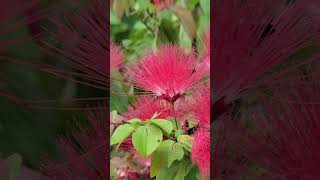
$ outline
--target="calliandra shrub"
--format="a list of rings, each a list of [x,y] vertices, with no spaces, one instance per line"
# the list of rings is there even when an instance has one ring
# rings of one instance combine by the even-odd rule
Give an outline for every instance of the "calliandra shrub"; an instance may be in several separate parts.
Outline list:
[[[202,56],[197,57],[193,50],[189,51],[175,45],[160,45],[156,52],[150,52],[143,56],[137,64],[127,66],[125,76],[134,86],[145,90],[147,95],[141,95],[134,104],[130,105],[127,112],[122,115],[126,122],[118,124],[112,135],[110,142],[112,146],[115,145],[120,149],[130,154],[139,153],[142,157],[151,159],[149,166],[149,176],[160,178],[170,176],[169,178],[179,177],[181,178],[198,174],[208,178],[210,175],[209,171],[210,167],[210,157],[209,120],[210,116],[209,107],[209,93],[208,86],[204,86],[208,80],[208,67],[201,63]],[[188,120],[185,113],[192,113],[201,127],[199,131],[188,131],[193,128],[181,126]],[[199,113],[195,108],[191,108],[192,103],[202,110]],[[203,89],[203,94],[197,94],[196,91]],[[182,170],[182,166],[188,166],[187,170]],[[204,163],[200,158],[207,158]],[[206,137],[202,138],[203,133]],[[187,100],[186,97],[193,100]],[[195,172],[191,171],[193,168]]]

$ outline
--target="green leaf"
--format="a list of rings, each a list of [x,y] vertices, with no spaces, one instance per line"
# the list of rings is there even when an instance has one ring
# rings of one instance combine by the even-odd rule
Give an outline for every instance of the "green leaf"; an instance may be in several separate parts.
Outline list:
[[[194,118],[191,118],[187,120],[188,122],[188,127],[191,128],[196,127],[198,125],[198,121]]]
[[[187,175],[186,177],[185,175],[185,179],[190,180],[200,180],[198,178],[198,174],[200,174],[199,170],[197,166],[193,166]]]
[[[147,126],[143,126],[138,128],[132,135],[132,142],[136,150],[144,157],[145,157],[151,154],[152,153],[158,148],[161,143],[163,139],[163,134],[160,128],[152,124],[147,124]]]
[[[132,119],[127,122],[129,123],[136,128],[140,127],[142,125],[142,121],[140,119],[136,118]]]
[[[157,176],[156,175],[156,180],[188,180],[185,178],[189,173],[190,171],[193,167],[191,160],[188,158],[184,158],[184,159],[180,161],[176,161],[168,168],[169,167],[165,167],[161,168]]]
[[[185,178],[193,167],[192,163],[190,159],[185,159],[187,158],[183,159],[179,165],[179,168],[176,175],[175,176],[174,180],[184,180]]]
[[[176,131],[175,132],[175,136],[177,139],[177,137],[186,133],[184,130],[180,129]]]
[[[128,124],[122,124],[124,125],[120,125],[115,131],[112,136],[110,140],[110,145],[119,144],[121,144],[124,140],[128,138],[134,130],[135,129],[132,125]]]
[[[156,180],[174,180],[178,170],[179,170],[179,162],[174,162],[170,167],[170,168],[165,167],[161,168],[159,172],[156,177]]]
[[[110,125],[110,137],[111,137],[114,129],[114,125]]]
[[[171,167],[169,166],[176,160],[181,160],[184,156],[184,152],[183,148],[180,144],[176,143],[175,143],[172,148],[171,151],[171,152],[168,157],[169,157],[168,160],[167,167]]]
[[[188,0],[186,3],[186,5],[188,9],[188,10],[192,10],[199,2],[199,0]]]
[[[113,111],[112,112],[112,121],[116,118],[117,114],[117,111],[115,110]]]
[[[166,140],[161,143],[161,144],[152,155],[151,160],[150,174],[152,178],[153,177],[156,176],[162,167],[170,167],[172,163],[176,160],[180,160],[183,158],[184,154],[183,147],[171,140]]]
[[[120,114],[127,111],[128,103],[128,96],[118,96],[117,94],[113,93],[111,93],[110,98],[110,108],[112,109],[116,109]],[[112,83],[111,85],[115,92],[122,93],[127,93],[127,91],[121,84],[117,83]]]
[[[172,140],[166,140],[161,143],[161,144],[157,149],[152,155],[151,159],[150,172],[150,176],[153,177],[157,175],[159,171],[162,167],[166,167],[166,166],[168,162],[168,156],[174,143],[176,143]]]
[[[204,12],[204,15],[208,17],[210,17],[210,0],[200,0],[200,5]]]
[[[193,39],[195,37],[196,33],[196,24],[194,18],[192,14],[189,10],[184,7],[179,5],[176,5],[171,7],[171,11],[178,17],[185,32],[190,38],[191,39]]]
[[[172,122],[169,121],[164,119],[154,119],[150,120],[147,122],[152,123],[159,127],[165,132],[168,134],[172,134],[171,133],[173,129],[173,125]]]
[[[183,144],[185,148],[189,151],[190,151],[191,147],[192,137],[191,137],[188,135],[180,135],[179,137],[178,135],[177,141],[182,144]]]
[[[186,49],[191,49],[192,45],[192,41],[188,35],[184,30],[182,25],[180,26],[179,37],[179,44],[180,46],[185,48]]]

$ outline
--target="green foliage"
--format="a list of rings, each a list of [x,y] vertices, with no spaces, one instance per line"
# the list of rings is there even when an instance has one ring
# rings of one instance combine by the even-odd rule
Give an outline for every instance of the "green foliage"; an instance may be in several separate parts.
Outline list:
[[[185,158],[180,161],[176,161],[169,167],[162,167],[156,177],[156,180],[184,180],[187,178],[185,178],[186,176],[191,177],[189,174],[191,170],[194,166],[191,161],[190,158]],[[191,178],[190,180],[192,180]]]
[[[192,138],[190,136],[186,135],[180,135],[177,137],[177,141],[180,143],[189,151],[191,150],[191,146]]]
[[[111,98],[110,103],[110,107],[112,110],[116,110],[120,113],[126,112],[127,110],[128,103],[129,99],[128,96],[119,96],[115,94],[111,93],[110,98]],[[117,92],[118,93],[127,93],[127,91],[125,87],[118,83],[112,83],[112,90]]]
[[[163,139],[163,134],[160,128],[152,124],[147,124],[146,126],[142,126],[137,129],[132,135],[132,142],[136,150],[144,157],[148,156],[149,155],[155,151],[161,143]]]
[[[129,137],[134,130],[135,129],[132,125],[128,124],[122,124],[124,125],[120,125],[115,131],[111,137],[110,141],[110,145],[119,144],[120,144]]]
[[[111,119],[112,117],[111,121],[114,121],[117,115],[117,111],[115,110],[114,110],[110,113],[112,113],[112,116]]]
[[[169,168],[174,161],[176,160],[180,160],[182,159],[184,155],[184,151],[182,147],[178,144],[176,143],[172,140],[166,140],[162,142],[162,143],[156,151],[152,154],[150,172],[150,176],[153,177],[157,175],[162,168]]]
[[[165,132],[168,134],[172,134],[171,133],[173,129],[173,127],[172,122],[162,119],[154,119],[147,121],[153,124],[154,124],[159,127]]]
[[[134,119],[132,119],[127,122],[130,123],[133,127],[137,128],[141,126],[142,124],[141,120],[136,118]]]
[[[210,21],[210,0],[198,0],[178,1],[177,4],[180,8],[173,7],[169,9],[157,12],[149,0],[137,0],[135,4],[129,7],[130,11],[127,15],[117,16],[113,7],[110,13],[111,37],[112,40],[121,44],[122,45],[126,55],[126,60],[133,63],[136,62],[139,57],[144,54],[147,49],[154,50],[161,44],[166,43],[174,43],[179,44],[188,49],[192,48],[193,36],[189,35],[196,33],[195,42],[199,42],[198,50],[202,49],[202,34],[207,28]]]

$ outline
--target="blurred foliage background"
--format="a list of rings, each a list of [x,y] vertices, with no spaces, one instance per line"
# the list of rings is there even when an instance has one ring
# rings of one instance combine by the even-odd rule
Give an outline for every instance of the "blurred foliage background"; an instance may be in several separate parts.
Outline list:
[[[58,155],[55,142],[59,136],[71,133],[78,121],[84,119],[82,113],[64,109],[58,109],[58,107],[76,107],[79,102],[69,101],[76,97],[105,96],[105,92],[79,85],[71,81],[59,78],[40,71],[28,64],[29,61],[46,62],[54,62],[58,66],[63,66],[63,62],[56,57],[51,56],[45,53],[38,42],[39,38],[46,39],[45,31],[48,27],[48,19],[39,17],[40,20],[26,25],[21,23],[17,26],[17,22],[31,16],[35,12],[49,11],[54,4],[63,1],[41,0],[36,6],[4,18],[0,15],[0,104],[0,179],[3,179],[2,162],[10,167],[23,166],[22,170],[27,169],[28,174],[30,170],[38,175],[28,177],[31,179],[42,173],[39,170],[43,156],[47,156],[55,159]],[[2,5],[4,9],[9,9],[14,10],[20,7],[19,3],[24,1],[18,0],[11,1],[5,1]],[[33,107],[29,107],[22,101],[28,101],[30,100],[37,102],[44,100],[54,100],[52,104],[40,103]],[[10,97],[4,97],[10,93]],[[15,173],[19,174],[20,170]]]

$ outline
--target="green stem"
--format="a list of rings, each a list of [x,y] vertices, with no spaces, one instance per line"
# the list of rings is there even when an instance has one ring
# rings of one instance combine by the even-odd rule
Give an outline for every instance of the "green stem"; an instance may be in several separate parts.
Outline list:
[[[172,107],[174,116],[174,120],[176,128],[177,131],[178,129],[178,125],[177,121],[176,116],[174,105],[174,102],[172,102]]]

